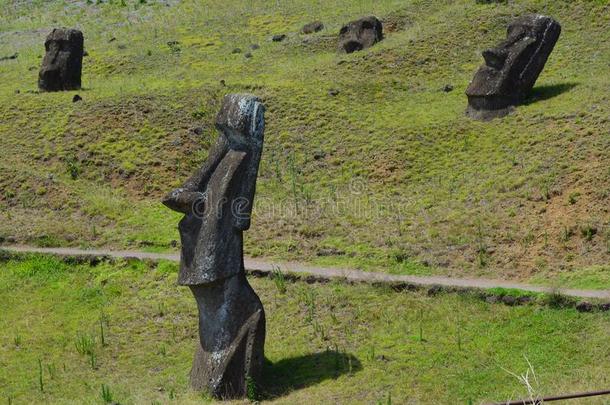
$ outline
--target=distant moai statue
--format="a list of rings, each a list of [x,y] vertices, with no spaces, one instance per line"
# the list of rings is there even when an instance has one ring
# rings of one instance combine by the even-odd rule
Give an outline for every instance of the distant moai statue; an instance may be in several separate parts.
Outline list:
[[[480,67],[466,91],[469,103],[466,114],[475,119],[486,120],[507,115],[517,105],[521,103],[532,89],[559,37],[561,32],[561,25],[550,17],[539,15],[526,15],[516,19],[508,26],[507,39],[495,47],[484,51],[485,65]]]
[[[265,315],[261,301],[247,281],[243,259],[243,232],[249,228],[258,170],[263,146],[264,128],[264,107],[261,100],[251,95],[227,95],[215,122],[220,135],[203,166],[181,187],[166,196],[163,203],[171,209],[186,214],[179,224],[182,246],[178,284],[190,287],[197,302],[199,314],[199,340],[190,377],[193,389],[208,392],[218,399],[244,398],[252,384],[259,385],[264,361]]]
[[[383,26],[380,20],[374,16],[369,16],[350,22],[342,27],[339,34],[339,51],[347,53],[351,53],[365,49],[372,46],[383,39]]]
[[[45,43],[45,54],[39,74],[38,86],[41,91],[50,91],[76,90],[81,88],[82,61],[84,50],[84,39],[81,31],[73,29],[54,29],[47,37]]]

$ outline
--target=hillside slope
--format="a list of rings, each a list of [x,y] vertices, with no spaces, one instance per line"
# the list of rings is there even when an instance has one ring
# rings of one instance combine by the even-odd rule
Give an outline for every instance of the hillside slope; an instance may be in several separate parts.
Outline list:
[[[136,247],[164,250],[175,247],[177,216],[159,204],[160,196],[184,180],[204,158],[216,135],[211,125],[222,95],[231,92],[252,92],[263,98],[267,107],[267,131],[253,226],[246,236],[247,254],[401,273],[499,277],[594,288],[610,286],[610,29],[609,1],[523,1],[482,6],[473,0],[437,1],[265,1],[71,2],[0,2],[0,57],[19,53],[16,59],[0,61],[0,237],[3,241],[44,245]],[[508,117],[484,124],[464,117],[466,87],[482,60],[481,51],[503,39],[507,23],[516,15],[535,11],[553,16],[563,25],[563,33],[527,104]],[[38,94],[35,90],[45,35],[55,26],[79,27],[85,33],[84,90],[77,92]],[[374,13],[386,22],[386,39],[372,49],[342,56],[335,49],[336,35],[343,21]],[[299,34],[300,26],[317,18],[326,23],[325,31],[309,36]],[[270,42],[271,35],[287,33],[285,42]],[[74,93],[82,95],[83,102],[71,103]],[[451,93],[441,91],[447,83],[455,87]]]

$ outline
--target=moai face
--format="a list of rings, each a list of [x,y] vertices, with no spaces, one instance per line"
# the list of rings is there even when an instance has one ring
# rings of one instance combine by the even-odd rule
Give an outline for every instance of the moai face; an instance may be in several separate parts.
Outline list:
[[[370,16],[349,23],[341,28],[339,35],[339,50],[343,52],[350,53],[371,47],[372,46],[383,39],[383,29],[382,24],[375,16]]]
[[[45,43],[45,54],[39,76],[39,88],[43,91],[55,91],[81,89],[81,81],[83,50],[84,41],[82,33],[78,30],[66,29],[54,29],[47,37]]]
[[[262,142],[265,125],[264,122],[264,107],[260,99],[253,96],[233,95],[228,95],[225,98],[221,109],[216,119],[216,128],[226,137],[230,147],[238,149],[246,148],[253,149],[260,149],[262,146]]]
[[[507,109],[520,103],[532,89],[559,37],[561,30],[560,25],[552,18],[540,15],[528,15],[519,18],[512,22],[508,27],[506,40],[495,47],[484,51],[483,55],[485,63],[476,74],[466,92],[469,98],[469,112],[484,111],[495,111],[504,116]]]

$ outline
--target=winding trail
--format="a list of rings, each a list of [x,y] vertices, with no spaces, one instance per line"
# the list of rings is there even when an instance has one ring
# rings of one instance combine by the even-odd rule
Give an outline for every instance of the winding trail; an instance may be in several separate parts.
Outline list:
[[[419,287],[425,287],[440,286],[448,288],[471,289],[486,289],[497,288],[516,289],[529,292],[540,293],[558,292],[564,295],[579,298],[610,300],[610,290],[553,289],[546,287],[525,284],[500,280],[484,279],[468,279],[432,276],[395,275],[340,268],[324,268],[305,265],[294,262],[271,262],[257,259],[245,258],[246,271],[251,273],[268,274],[279,268],[282,272],[290,274],[315,276],[318,280],[344,279],[351,282],[383,283],[392,285],[401,283]],[[18,253],[39,253],[63,256],[107,257],[123,259],[158,260],[179,261],[179,254],[162,254],[133,251],[95,250],[83,250],[71,248],[41,248],[25,246],[0,246],[0,250]]]

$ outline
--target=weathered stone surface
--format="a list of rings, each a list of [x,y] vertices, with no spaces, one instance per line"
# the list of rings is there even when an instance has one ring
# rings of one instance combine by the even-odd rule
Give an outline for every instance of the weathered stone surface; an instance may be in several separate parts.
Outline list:
[[[180,269],[178,284],[190,287],[196,299],[199,311],[199,342],[191,373],[191,385],[198,390],[204,390],[221,399],[245,397],[249,384],[259,384],[264,356],[265,316],[262,304],[246,279],[243,260],[243,232],[249,228],[257,174],[263,146],[264,124],[264,106],[258,98],[250,95],[230,95],[225,97],[216,121],[216,127],[221,133],[206,162],[183,186],[167,195],[163,202],[169,208],[185,214],[179,225],[182,244]]]
[[[508,26],[507,39],[494,48],[488,49],[482,53],[486,64],[480,67],[466,91],[469,103],[466,114],[473,118],[485,120],[503,116],[507,114],[526,97],[533,87],[560,35],[561,27],[556,21],[549,17],[541,15],[528,15],[517,18]]]
[[[47,37],[45,43],[45,54],[39,74],[38,86],[41,91],[51,91],[74,90],[81,88],[81,81],[84,38],[82,32],[74,29],[54,29]]]
[[[373,16],[368,16],[355,21],[350,22],[341,28],[339,35],[339,50],[347,53],[351,53],[357,51],[368,48],[372,46],[383,39],[383,28],[380,20]]]
[[[302,29],[302,33],[305,34],[310,34],[318,32],[324,29],[324,24],[320,21],[314,21],[303,26]]]
[[[277,34],[272,37],[272,41],[275,42],[281,42],[285,40],[287,36],[284,34]]]

